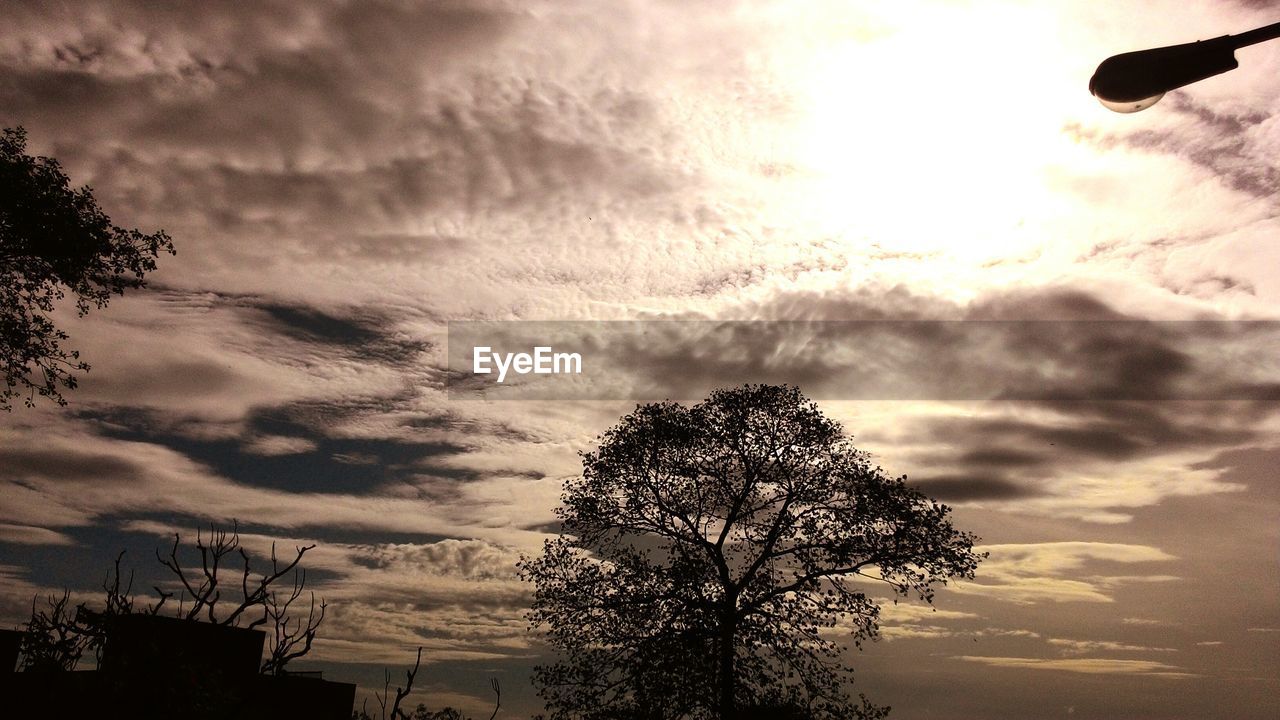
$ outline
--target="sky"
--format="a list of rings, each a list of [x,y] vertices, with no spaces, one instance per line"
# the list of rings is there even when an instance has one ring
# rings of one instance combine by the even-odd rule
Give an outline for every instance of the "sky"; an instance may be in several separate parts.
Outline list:
[[[490,676],[502,681],[504,715],[525,718],[537,708],[528,670],[551,655],[522,619],[531,591],[514,576],[514,561],[549,537],[562,481],[580,471],[579,454],[641,399],[698,400],[713,388],[760,380],[798,383],[885,469],[944,501],[989,554],[973,581],[948,586],[929,607],[885,598],[881,641],[847,652],[861,690],[900,718],[1275,718],[1280,711],[1280,496],[1274,324],[1280,317],[1280,42],[1238,50],[1240,69],[1171,93],[1142,114],[1109,113],[1085,89],[1097,62],[1118,52],[1238,33],[1280,19],[1271,3],[1238,1],[546,2],[6,2],[0,27],[0,125],[26,127],[30,152],[55,156],[121,226],[167,230],[177,247],[140,290],[82,318],[57,316],[92,369],[62,407],[15,408],[0,424],[0,621],[17,626],[35,595],[68,587],[88,599],[121,549],[140,590],[157,580],[153,549],[235,518],[251,550],[307,543],[308,586],[330,603],[319,641],[299,666],[372,688],[425,652],[413,700],[488,713]],[[601,322],[670,319],[714,321],[883,321],[884,335],[803,342],[762,331],[655,344],[633,339],[596,357],[625,391],[536,399],[451,393],[450,321]],[[909,321],[948,321],[949,333],[921,338]],[[872,362],[875,393],[847,368]],[[972,328],[1008,327],[993,340]]]

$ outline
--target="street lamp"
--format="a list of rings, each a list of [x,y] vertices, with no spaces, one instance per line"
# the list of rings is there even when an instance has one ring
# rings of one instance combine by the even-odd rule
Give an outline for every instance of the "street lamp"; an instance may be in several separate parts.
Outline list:
[[[1089,84],[1090,91],[1103,105],[1116,112],[1127,113],[1137,112],[1153,105],[1168,91],[1238,68],[1234,53],[1236,49],[1280,37],[1280,22],[1233,36],[1227,35],[1209,40],[1125,53],[1107,58],[1098,67]]]

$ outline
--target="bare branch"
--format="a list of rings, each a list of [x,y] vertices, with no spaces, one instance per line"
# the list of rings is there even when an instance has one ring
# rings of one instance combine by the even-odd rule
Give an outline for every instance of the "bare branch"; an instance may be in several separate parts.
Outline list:
[[[310,651],[320,625],[324,619],[327,604],[322,600],[317,608],[315,593],[311,594],[309,612],[304,625],[300,618],[290,617],[289,612],[291,606],[301,595],[305,582],[305,575],[295,579],[294,588],[282,603],[277,592],[272,592],[263,608],[273,627],[272,645],[268,659],[263,664],[262,673],[276,675],[283,673],[288,662],[304,655]]]
[[[306,620],[289,615],[295,603],[303,594],[306,578],[299,562],[315,545],[295,546],[295,555],[290,561],[281,563],[274,542],[271,549],[271,569],[254,580],[251,557],[241,544],[237,521],[233,520],[231,531],[221,530],[211,524],[207,539],[203,531],[198,531],[195,546],[200,558],[199,570],[185,567],[179,559],[180,536],[176,534],[167,558],[156,552],[157,560],[177,578],[180,588],[178,616],[188,620],[201,620],[225,626],[238,626],[246,615],[261,611],[261,615],[248,623],[247,628],[255,628],[270,623],[272,638],[269,655],[262,665],[262,673],[277,674],[283,672],[288,662],[309,653],[325,615],[328,604],[312,595]],[[239,556],[239,598],[234,598],[235,585],[224,603],[222,576],[229,564],[224,560],[234,554]],[[154,587],[160,600],[146,610],[155,615],[175,593]],[[289,573],[293,573],[293,583],[288,592],[277,592],[275,585]],[[189,595],[192,600],[190,607],[185,607],[184,598]]]
[[[501,706],[501,697],[500,686],[497,678],[491,678],[491,686],[496,696],[494,709],[489,720],[494,720]]]
[[[419,646],[415,663],[412,669],[406,672],[406,685],[402,688],[397,688],[390,720],[409,720],[408,715],[403,712],[400,708],[401,703],[409,694],[412,690],[413,684],[420,666],[422,652],[423,648]]]

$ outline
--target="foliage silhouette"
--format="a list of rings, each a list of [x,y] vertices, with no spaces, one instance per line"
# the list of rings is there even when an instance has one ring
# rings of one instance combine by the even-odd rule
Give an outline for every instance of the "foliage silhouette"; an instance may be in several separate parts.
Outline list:
[[[767,715],[814,718],[882,717],[889,710],[849,698],[843,688],[853,672],[841,663],[833,630],[850,635],[856,645],[877,635],[878,607],[863,588],[884,583],[897,597],[912,594],[932,603],[934,584],[971,576],[982,556],[973,551],[974,536],[952,528],[948,509],[885,474],[794,387],[765,385],[718,391],[693,408],[669,402],[641,406],[601,437],[597,451],[583,454],[583,476],[567,481],[559,514],[564,534],[546,543],[540,557],[520,559],[520,575],[535,585],[530,625],[545,629],[561,660],[535,669],[535,682],[553,720],[684,718],[716,720]]]
[[[87,186],[74,190],[56,159],[26,155],[26,132],[20,127],[0,132],[0,362],[4,364],[5,386],[0,392],[0,408],[11,410],[11,400],[25,392],[24,404],[32,407],[37,394],[65,406],[61,388],[75,389],[78,372],[89,371],[89,364],[80,360],[78,351],[64,349],[60,343],[69,337],[49,318],[57,302],[72,292],[79,315],[84,316],[91,307],[106,307],[112,295],[143,287],[145,274],[154,271],[159,252],[175,253],[171,239],[162,231],[150,234],[113,225]]]

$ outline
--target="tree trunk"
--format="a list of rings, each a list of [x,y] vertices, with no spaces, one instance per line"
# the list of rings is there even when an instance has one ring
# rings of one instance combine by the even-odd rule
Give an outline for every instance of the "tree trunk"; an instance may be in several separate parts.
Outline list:
[[[734,666],[737,614],[736,609],[736,597],[722,613],[718,653],[719,720],[736,720],[735,702],[736,678]]]

